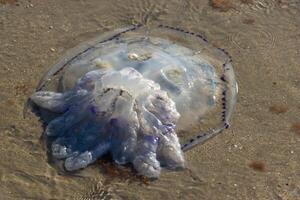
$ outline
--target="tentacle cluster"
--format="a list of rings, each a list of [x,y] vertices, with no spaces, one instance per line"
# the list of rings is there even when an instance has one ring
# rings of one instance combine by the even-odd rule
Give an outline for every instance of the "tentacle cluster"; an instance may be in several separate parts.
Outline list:
[[[116,163],[121,164],[132,163],[139,174],[149,177],[158,177],[162,166],[173,169],[182,168],[184,164],[183,154],[175,130],[176,123],[179,117],[175,104],[168,96],[166,92],[161,90],[159,85],[150,80],[146,79],[138,72],[132,68],[124,68],[120,71],[110,70],[97,70],[89,72],[79,79],[72,90],[61,93],[46,91],[38,91],[31,96],[31,100],[40,107],[60,114],[60,116],[51,121],[47,126],[45,132],[48,137],[53,137],[54,141],[51,147],[53,157],[65,160],[65,169],[71,171],[83,168],[94,162],[104,154],[110,153]]]

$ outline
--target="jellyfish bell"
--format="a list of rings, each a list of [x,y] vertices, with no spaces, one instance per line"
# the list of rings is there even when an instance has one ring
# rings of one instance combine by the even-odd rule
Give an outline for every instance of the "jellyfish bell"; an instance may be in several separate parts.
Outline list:
[[[42,79],[31,99],[40,108],[60,115],[48,123],[46,130],[47,136],[57,138],[52,146],[52,155],[59,159],[65,159],[65,165],[68,170],[74,170],[85,167],[107,152],[111,153],[115,162],[119,164],[132,163],[139,174],[151,177],[158,177],[162,166],[172,169],[184,168],[184,161],[183,152],[199,144],[216,135],[229,126],[229,121],[233,111],[237,93],[237,87],[230,57],[223,49],[216,48],[200,35],[169,26],[160,25],[149,28],[139,25],[113,31],[83,44],[66,54],[63,59],[50,69]],[[186,140],[189,142],[180,144],[179,140]]]

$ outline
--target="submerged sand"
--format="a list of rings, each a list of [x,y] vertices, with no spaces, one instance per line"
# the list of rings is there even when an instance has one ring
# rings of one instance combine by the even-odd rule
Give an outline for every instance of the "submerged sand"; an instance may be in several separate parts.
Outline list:
[[[8,1],[0,1],[0,156],[0,200],[17,199],[201,199],[225,200],[236,199],[264,199],[293,200],[300,199],[300,77],[300,1],[269,0],[235,1],[227,8],[213,8],[207,0],[193,0],[189,1],[175,0],[112,0],[108,1],[100,0],[77,1],[71,0],[20,0],[16,2],[11,0],[8,4],[2,4]],[[94,37],[106,31],[133,24],[138,22],[147,23],[162,23],[179,27],[204,34],[212,43],[224,48],[232,55],[234,67],[239,86],[239,96],[231,127],[222,134],[186,153],[187,169],[179,172],[163,172],[159,180],[147,182],[115,169],[111,164],[95,164],[77,174],[62,174],[48,163],[45,147],[40,139],[43,130],[38,118],[33,113],[23,119],[23,106],[27,98],[34,90],[43,74],[69,49],[81,42]]]

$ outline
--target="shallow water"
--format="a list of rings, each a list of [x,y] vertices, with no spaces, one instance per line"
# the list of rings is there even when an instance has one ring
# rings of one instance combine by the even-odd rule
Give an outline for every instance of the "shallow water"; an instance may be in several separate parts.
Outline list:
[[[300,123],[300,2],[296,0],[269,0],[235,1],[229,10],[221,11],[212,7],[207,0],[180,1],[176,0],[144,0],[140,1],[122,0],[101,1],[97,0],[80,1],[68,0],[61,1],[31,0],[19,0],[18,5],[12,4],[0,5],[0,133],[1,137],[0,144],[0,199],[157,199],[292,199],[300,199],[300,141],[299,130],[291,129],[294,123]],[[201,33],[211,42],[226,49],[231,55],[239,86],[239,96],[231,128],[203,145],[197,147],[186,153],[187,169],[179,172],[163,172],[159,180],[145,182],[129,173],[127,169],[119,170],[107,163],[102,163],[91,166],[77,174],[62,174],[47,162],[46,150],[40,139],[43,129],[37,117],[33,113],[23,119],[23,105],[27,98],[34,90],[44,72],[50,68],[66,51],[81,42],[94,37],[104,32],[140,22],[145,23],[162,23]]]

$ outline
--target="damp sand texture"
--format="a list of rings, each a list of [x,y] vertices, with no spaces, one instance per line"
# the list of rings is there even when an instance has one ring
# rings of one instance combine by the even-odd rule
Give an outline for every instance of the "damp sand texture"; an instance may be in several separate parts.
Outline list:
[[[20,1],[0,1],[0,144],[0,199],[159,199],[272,199],[295,200],[300,199],[300,137],[299,133],[300,113],[300,20],[300,5],[299,1],[259,0],[246,1],[238,0],[229,2],[226,9],[215,6],[208,0],[181,1],[177,0],[105,1],[101,0],[75,1],[18,0]],[[159,179],[155,181],[146,181],[136,177],[125,169],[117,169],[111,164],[102,162],[91,166],[76,174],[64,174],[59,171],[48,161],[46,149],[41,139],[43,128],[37,116],[30,113],[23,119],[23,106],[29,95],[33,92],[41,77],[66,51],[79,43],[95,37],[104,32],[136,23],[161,23],[200,33],[215,45],[226,49],[232,56],[234,69],[239,86],[239,94],[236,108],[231,123],[231,128],[200,146],[195,147],[184,155],[188,166],[184,171],[174,172],[163,171]]]

